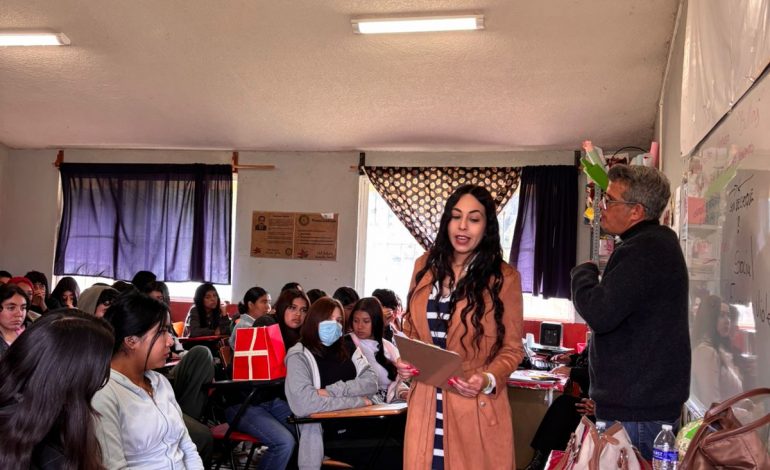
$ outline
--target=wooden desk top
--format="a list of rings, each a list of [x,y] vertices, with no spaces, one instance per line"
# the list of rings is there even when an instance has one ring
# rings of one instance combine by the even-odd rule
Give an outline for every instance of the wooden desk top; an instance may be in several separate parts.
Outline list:
[[[314,420],[319,419],[356,418],[354,417],[360,417],[381,416],[398,415],[407,411],[407,403],[395,403],[391,404],[379,404],[363,407],[348,409],[333,411],[314,413],[307,417]]]

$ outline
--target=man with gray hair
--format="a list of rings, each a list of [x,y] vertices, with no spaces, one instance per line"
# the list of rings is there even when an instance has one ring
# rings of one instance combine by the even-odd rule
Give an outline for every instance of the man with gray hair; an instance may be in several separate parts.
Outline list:
[[[619,236],[621,240],[613,252],[601,277],[597,265],[589,261],[572,269],[572,297],[575,307],[593,332],[592,343],[589,353],[590,396],[595,402],[595,414],[598,420],[621,422],[644,458],[651,461],[654,440],[663,424],[673,424],[675,433],[682,407],[689,395],[690,367],[690,346],[688,330],[688,272],[677,236],[671,229],[658,223],[670,197],[670,185],[664,174],[651,167],[617,165],[609,170],[609,185],[601,203],[601,227],[605,233]]]

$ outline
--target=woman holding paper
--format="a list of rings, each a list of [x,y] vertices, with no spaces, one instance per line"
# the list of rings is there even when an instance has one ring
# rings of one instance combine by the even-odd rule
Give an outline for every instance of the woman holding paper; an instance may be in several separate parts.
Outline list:
[[[401,379],[414,378],[409,399],[404,454],[404,469],[442,469],[446,466],[453,469],[474,468],[513,468],[513,437],[510,408],[506,392],[506,379],[516,368],[524,355],[521,342],[523,317],[519,273],[503,261],[494,199],[486,189],[472,185],[465,185],[458,188],[447,201],[434,244],[428,252],[417,260],[407,300],[408,310],[404,317],[403,331],[407,336],[459,353],[463,361],[463,376],[450,378],[446,386],[441,389],[419,382],[419,371],[407,362],[399,361],[397,368]]]

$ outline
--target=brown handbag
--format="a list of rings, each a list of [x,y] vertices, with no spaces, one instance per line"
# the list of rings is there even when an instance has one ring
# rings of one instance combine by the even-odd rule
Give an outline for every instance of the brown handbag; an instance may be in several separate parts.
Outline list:
[[[770,424],[770,414],[743,426],[732,411],[732,406],[743,400],[762,395],[770,395],[770,388],[758,388],[739,394],[711,407],[704,416],[703,423],[690,443],[680,468],[682,470],[733,469],[770,469],[770,456],[767,448],[761,440],[757,431],[760,427]]]

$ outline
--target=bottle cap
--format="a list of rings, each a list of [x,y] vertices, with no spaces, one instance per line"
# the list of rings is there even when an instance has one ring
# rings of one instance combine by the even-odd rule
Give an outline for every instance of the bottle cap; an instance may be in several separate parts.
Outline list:
[[[665,424],[661,426],[663,430],[671,431],[672,429],[672,425],[667,424]]]

